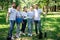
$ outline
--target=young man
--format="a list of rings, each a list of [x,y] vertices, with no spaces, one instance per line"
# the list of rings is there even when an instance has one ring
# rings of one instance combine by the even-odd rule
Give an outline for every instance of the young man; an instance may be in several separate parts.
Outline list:
[[[33,7],[31,6],[28,12],[28,19],[27,24],[28,22],[28,36],[32,36],[32,32],[33,26],[33,18],[34,16]]]
[[[12,7],[8,9],[8,13],[6,19],[7,22],[8,20],[8,16],[9,18],[10,28],[8,34],[7,40],[12,40],[12,32],[14,28],[16,16],[16,10],[15,9],[16,5],[14,1],[12,4]]]
[[[38,8],[38,4],[36,4],[32,7],[34,7],[34,18],[35,28],[36,34],[39,34],[37,33],[42,34],[41,29],[41,20],[40,16],[42,12],[42,10]],[[41,35],[40,34],[40,36],[41,36]]]

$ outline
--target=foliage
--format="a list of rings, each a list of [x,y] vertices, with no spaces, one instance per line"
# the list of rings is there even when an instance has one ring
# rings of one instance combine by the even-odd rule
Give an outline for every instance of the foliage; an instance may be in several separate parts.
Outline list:
[[[60,4],[60,0],[15,0],[17,6],[19,3],[22,7],[27,6],[28,7],[34,4],[39,4],[39,7],[43,8],[44,5],[45,7],[48,3],[48,6],[55,6],[53,5],[59,6]],[[12,5],[10,4],[14,1],[12,0],[0,0],[0,5],[2,8],[3,9],[8,9],[9,5]]]

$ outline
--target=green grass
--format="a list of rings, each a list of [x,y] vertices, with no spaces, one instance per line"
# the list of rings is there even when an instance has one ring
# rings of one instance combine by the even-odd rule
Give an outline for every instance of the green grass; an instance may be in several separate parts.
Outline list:
[[[47,38],[46,39],[48,40],[60,40],[60,15],[47,15],[44,21],[43,15],[41,19],[42,26],[42,30],[43,34],[45,32],[47,32]],[[6,14],[5,12],[1,12],[0,15],[0,40],[6,40],[6,39],[8,32],[9,28],[9,24],[6,24],[5,20]],[[22,36],[22,39],[25,40],[39,40],[35,35],[31,37],[26,36]],[[15,30],[17,28],[14,28],[13,34],[15,34],[16,31]],[[44,37],[42,40],[46,40],[45,39]],[[34,34],[35,32],[33,28]]]

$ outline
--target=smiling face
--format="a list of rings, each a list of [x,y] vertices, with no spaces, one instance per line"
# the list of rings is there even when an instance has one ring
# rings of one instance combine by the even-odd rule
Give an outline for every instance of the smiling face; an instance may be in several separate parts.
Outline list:
[[[32,5],[30,8],[31,12],[33,9]]]
[[[23,11],[27,12],[27,7],[25,7],[24,6]]]
[[[38,4],[35,4],[33,5],[34,9],[38,9]]]
[[[27,8],[25,8],[25,11],[27,11]]]
[[[21,7],[19,5],[18,7],[17,5],[17,9],[19,12]]]
[[[34,9],[36,9],[36,5],[35,4],[33,5]]]
[[[36,9],[38,9],[38,4],[36,4]]]
[[[12,4],[13,9],[14,8],[16,7],[16,3],[14,1]]]

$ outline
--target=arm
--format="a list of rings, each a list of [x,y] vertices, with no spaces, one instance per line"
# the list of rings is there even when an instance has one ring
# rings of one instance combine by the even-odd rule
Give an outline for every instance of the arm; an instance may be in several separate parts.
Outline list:
[[[42,9],[41,8],[41,12],[44,16],[46,14],[45,11],[44,13]]]
[[[8,19],[10,15],[10,9],[9,9],[7,14],[6,17],[6,22],[8,22]]]
[[[8,20],[10,13],[8,11],[6,18],[6,22],[7,24]]]

